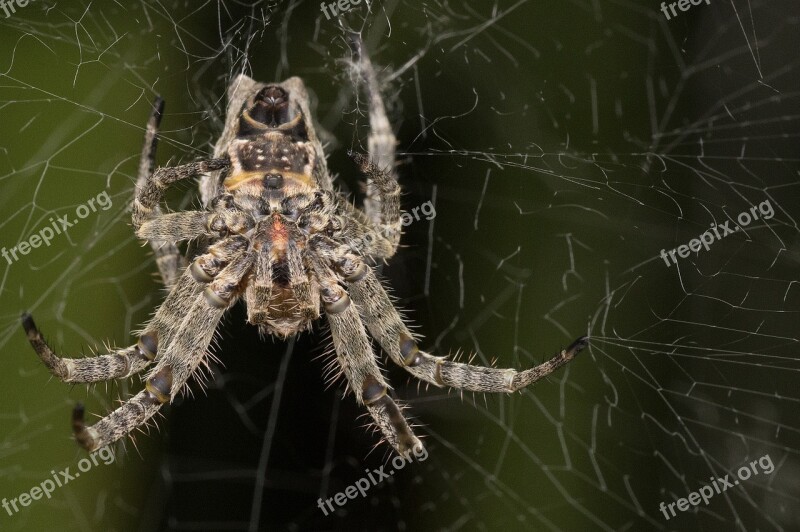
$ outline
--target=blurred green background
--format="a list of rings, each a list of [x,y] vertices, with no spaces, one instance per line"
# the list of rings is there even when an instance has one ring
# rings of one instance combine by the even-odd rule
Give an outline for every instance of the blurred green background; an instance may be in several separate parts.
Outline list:
[[[519,395],[487,398],[419,387],[400,369],[387,366],[387,375],[426,437],[431,457],[326,518],[315,501],[343,489],[388,460],[351,397],[341,398],[342,385],[327,389],[322,376],[329,336],[324,326],[290,344],[259,339],[238,307],[221,326],[214,384],[171,407],[157,429],[137,435],[111,466],[100,466],[13,516],[0,512],[1,530],[716,530],[798,528],[796,378],[797,364],[797,59],[788,56],[797,36],[797,6],[789,2],[748,2],[749,13],[716,3],[700,6],[667,23],[653,5],[612,2],[386,3],[355,7],[338,22],[326,20],[315,2],[184,2],[117,4],[37,1],[0,21],[0,241],[7,249],[106,190],[114,208],[93,215],[13,264],[0,262],[0,344],[4,398],[0,408],[0,497],[13,498],[85,456],[70,440],[69,410],[77,399],[100,416],[142,385],[136,380],[88,388],[57,383],[37,360],[19,327],[19,313],[30,309],[54,349],[75,357],[105,343],[126,346],[164,297],[150,252],[133,238],[128,213],[149,103],[157,93],[166,100],[158,164],[180,164],[208,155],[223,125],[227,82],[240,71],[265,81],[301,75],[313,92],[318,120],[332,135],[329,163],[344,191],[359,197],[358,177],[345,151],[364,148],[368,119],[347,70],[343,25],[361,31],[380,74],[397,136],[404,209],[434,200],[438,216],[409,226],[400,253],[382,271],[433,353],[477,352],[476,362],[519,368],[539,363],[581,334],[591,334],[593,346],[569,367]],[[756,479],[702,511],[665,522],[657,505],[685,495],[715,476],[768,452],[780,466],[770,479]],[[768,197],[778,206],[776,217],[667,269],[658,256]],[[198,197],[189,182],[176,187],[168,198],[172,209],[198,207]]]

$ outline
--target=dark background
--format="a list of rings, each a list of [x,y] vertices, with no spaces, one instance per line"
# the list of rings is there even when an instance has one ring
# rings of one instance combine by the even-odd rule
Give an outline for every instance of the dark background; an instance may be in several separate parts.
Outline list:
[[[0,511],[0,530],[133,530],[791,530],[800,527],[798,479],[798,247],[798,10],[795,2],[711,2],[665,21],[657,3],[598,2],[388,3],[355,6],[340,22],[361,31],[380,76],[397,135],[404,209],[433,200],[438,216],[408,226],[401,251],[382,271],[434,355],[477,351],[476,363],[520,368],[539,363],[581,334],[591,334],[593,346],[567,368],[515,396],[476,396],[418,386],[403,370],[386,363],[387,375],[424,436],[430,455],[326,518],[316,505],[391,460],[341,383],[327,388],[323,374],[331,344],[325,324],[289,343],[259,339],[240,306],[230,312],[219,329],[213,382],[167,408],[158,428],[118,448],[116,464],[97,468],[11,517]],[[315,2],[49,3],[37,0],[0,23],[0,245],[10,248],[105,189],[115,204],[11,265],[0,260],[0,349],[4,398],[0,404],[0,497],[16,497],[84,456],[70,440],[69,410],[77,399],[100,416],[142,386],[137,380],[93,387],[63,385],[50,378],[24,339],[17,316],[28,308],[54,347],[74,357],[106,342],[127,346],[163,298],[151,252],[133,239],[128,211],[149,103],[157,93],[167,100],[158,163],[179,164],[208,155],[224,121],[225,88],[241,70],[264,82],[299,75],[312,90],[319,120],[332,135],[329,163],[344,191],[358,195],[358,177],[346,149],[364,150],[368,120],[347,70],[348,51],[340,24],[324,18]],[[665,521],[658,503],[670,502],[768,452],[777,469],[712,500],[708,507]],[[769,198],[777,214],[667,268],[658,256]],[[172,209],[196,207],[199,199],[189,183],[169,193]]]

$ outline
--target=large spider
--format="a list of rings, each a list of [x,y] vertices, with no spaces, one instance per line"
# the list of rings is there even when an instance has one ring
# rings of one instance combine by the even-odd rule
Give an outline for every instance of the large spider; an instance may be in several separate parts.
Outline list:
[[[48,369],[63,382],[88,383],[129,377],[149,367],[145,388],[92,426],[85,426],[83,408],[79,403],[73,411],[73,428],[77,442],[90,452],[112,443],[144,424],[182,390],[187,381],[204,362],[218,322],[229,307],[243,297],[250,322],[262,333],[285,338],[310,327],[323,309],[330,327],[337,361],[358,403],[364,405],[390,445],[401,455],[421,445],[393,398],[373,352],[367,330],[394,362],[415,377],[430,384],[480,392],[513,392],[538,381],[569,361],[588,344],[583,336],[548,361],[524,371],[470,365],[435,357],[419,349],[417,343],[373,271],[372,261],[390,258],[398,247],[401,223],[400,192],[395,173],[395,141],[372,67],[357,38],[353,40],[354,64],[368,96],[370,129],[368,140],[369,156],[352,155],[368,182],[362,212],[334,189],[323,149],[312,122],[307,93],[302,80],[294,76],[280,83],[263,84],[241,74],[229,85],[226,124],[211,159],[154,170],[157,134],[164,103],[157,97],[147,128],[132,211],[133,226],[138,237],[152,244],[160,274],[170,292],[133,346],[88,358],[59,358],[48,346],[28,313],[21,320],[31,344]],[[158,206],[166,187],[180,180],[198,177],[204,210],[163,214]],[[187,240],[197,240],[200,251],[188,267],[175,244]]]

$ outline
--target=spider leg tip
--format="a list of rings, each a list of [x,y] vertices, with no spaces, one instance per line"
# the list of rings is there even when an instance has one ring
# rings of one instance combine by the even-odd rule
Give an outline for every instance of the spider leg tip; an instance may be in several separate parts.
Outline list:
[[[83,403],[77,402],[74,407],[72,413],[72,427],[74,436],[76,441],[81,447],[90,452],[95,450],[96,448],[94,439],[87,433],[84,417],[85,410]]]
[[[572,356],[576,355],[585,348],[589,345],[589,337],[584,335],[575,340],[565,351]]]
[[[26,333],[36,332],[37,328],[31,314],[26,311],[21,314],[21,319],[22,325]]]

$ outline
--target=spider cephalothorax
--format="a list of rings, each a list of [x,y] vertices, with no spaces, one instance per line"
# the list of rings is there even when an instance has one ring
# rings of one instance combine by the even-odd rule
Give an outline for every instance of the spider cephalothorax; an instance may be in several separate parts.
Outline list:
[[[245,302],[249,322],[259,327],[260,333],[286,337],[306,329],[325,312],[339,366],[358,402],[364,405],[390,445],[400,454],[421,445],[391,395],[372,348],[368,332],[394,362],[425,383],[479,392],[514,392],[538,380],[572,359],[588,342],[583,336],[546,362],[524,371],[470,365],[435,357],[419,349],[418,344],[373,271],[371,263],[392,257],[398,247],[401,225],[400,192],[395,173],[395,142],[369,61],[356,39],[353,48],[370,103],[369,156],[352,156],[367,179],[365,206],[360,211],[334,189],[322,146],[316,134],[303,81],[296,77],[274,84],[258,83],[242,74],[231,82],[226,125],[211,159],[154,170],[156,136],[164,104],[157,98],[147,130],[133,206],[133,223],[137,236],[151,243],[161,275],[170,293],[143,330],[136,344],[104,355],[80,359],[60,358],[51,351],[28,314],[23,315],[23,325],[36,352],[54,375],[66,382],[85,383],[128,377],[149,368],[143,390],[92,426],[85,426],[82,407],[78,404],[72,417],[76,440],[89,451],[108,445],[148,422],[161,406],[174,398],[208,357],[207,350],[222,314],[239,298]],[[159,207],[164,190],[175,181],[199,176],[203,210],[163,214]],[[177,249],[178,241],[197,240],[199,250],[189,265]]]

